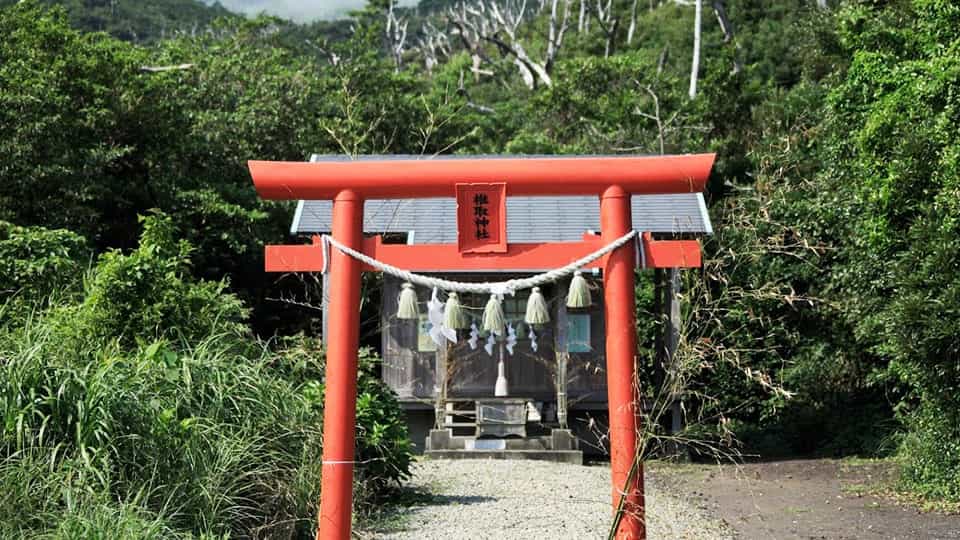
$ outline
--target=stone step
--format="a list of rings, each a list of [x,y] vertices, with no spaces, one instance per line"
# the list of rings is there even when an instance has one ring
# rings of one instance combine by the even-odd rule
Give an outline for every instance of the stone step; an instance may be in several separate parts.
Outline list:
[[[496,450],[428,450],[423,454],[430,459],[489,459],[512,460],[536,460],[583,465],[583,452],[578,450]]]

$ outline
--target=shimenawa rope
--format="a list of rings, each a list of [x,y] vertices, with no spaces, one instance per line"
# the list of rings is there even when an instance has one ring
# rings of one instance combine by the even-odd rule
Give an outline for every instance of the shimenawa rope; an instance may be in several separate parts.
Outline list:
[[[526,278],[509,280],[500,282],[459,282],[413,273],[374,259],[341,243],[329,235],[322,235],[323,266],[321,272],[326,273],[329,257],[329,246],[332,245],[342,252],[385,273],[398,277],[405,281],[426,287],[463,293],[472,293],[489,294],[502,297],[508,294],[513,295],[516,291],[554,282],[569,275],[626,244],[637,236],[637,231],[632,230],[603,247],[565,266]]]

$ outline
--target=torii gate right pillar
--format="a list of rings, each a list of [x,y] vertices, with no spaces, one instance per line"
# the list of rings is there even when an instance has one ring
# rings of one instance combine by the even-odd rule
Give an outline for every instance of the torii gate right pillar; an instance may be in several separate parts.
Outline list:
[[[639,415],[636,384],[635,273],[636,262],[633,246],[628,244],[617,249],[608,256],[603,273],[606,328],[606,352],[613,503],[613,510],[621,509],[622,514],[616,534],[618,540],[636,540],[646,538],[645,531],[643,479],[642,464],[638,457]],[[601,235],[604,243],[612,242],[632,229],[630,194],[619,186],[611,186],[601,194],[600,201]],[[637,469],[631,474],[635,461]]]

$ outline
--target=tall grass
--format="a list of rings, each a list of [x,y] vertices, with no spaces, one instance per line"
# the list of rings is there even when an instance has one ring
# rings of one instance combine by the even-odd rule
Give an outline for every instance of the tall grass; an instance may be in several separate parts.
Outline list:
[[[270,349],[256,342],[242,322],[246,310],[238,298],[225,292],[225,282],[194,281],[188,274],[190,245],[175,241],[172,221],[159,214],[145,218],[140,247],[128,253],[113,251],[101,255],[84,280],[83,290],[64,295],[50,289],[31,304],[11,297],[0,308],[0,538],[313,538],[322,449],[323,353],[315,339],[291,338]],[[358,407],[358,491],[366,500],[409,474],[410,444],[399,406],[390,392],[367,371],[360,376]],[[33,279],[34,271],[9,280],[16,285]],[[37,263],[25,267],[60,268]],[[27,252],[24,261],[32,261],[36,254]]]
[[[262,353],[252,359],[236,352],[237,335],[215,334],[196,344],[181,343],[175,347],[161,339],[126,351],[113,341],[66,339],[56,328],[62,324],[55,316],[32,317],[21,327],[0,331],[0,414],[3,420],[0,442],[0,526],[4,536],[72,536],[103,521],[138,528],[135,536],[172,537],[182,534],[275,538],[310,536],[319,484],[321,409],[297,376],[297,367],[279,365],[285,356]]]

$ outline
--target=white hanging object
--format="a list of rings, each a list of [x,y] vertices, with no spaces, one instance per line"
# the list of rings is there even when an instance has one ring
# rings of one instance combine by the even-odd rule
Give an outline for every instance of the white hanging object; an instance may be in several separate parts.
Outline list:
[[[507,335],[505,342],[505,346],[511,357],[514,353],[514,348],[517,342],[516,330],[512,324],[506,325]]]
[[[482,324],[484,331],[494,333],[501,337],[504,334],[505,320],[502,304],[502,297],[494,293],[489,299],[485,307]]]
[[[494,335],[492,333],[488,335],[487,341],[484,347],[485,350],[489,356],[493,356],[493,349],[496,342]]]
[[[545,299],[539,287],[533,287],[528,299],[524,321],[528,324],[533,325],[543,325],[550,323],[549,309]]]
[[[501,358],[498,364],[498,375],[495,386],[495,397],[504,397],[509,395],[508,388],[508,382],[505,376],[505,369],[503,359]]]
[[[408,282],[402,283],[401,291],[398,298],[398,309],[397,318],[403,320],[415,320],[419,319],[419,315],[417,295],[413,285]]]
[[[475,323],[471,323],[470,332],[470,337],[467,341],[471,349],[472,350],[476,350],[478,346],[479,336],[480,332]]]
[[[445,326],[441,326],[441,332],[446,339],[455,344],[458,340],[457,337],[456,330],[449,328]]]
[[[532,326],[530,326],[529,329],[528,338],[531,342],[531,349],[536,353],[538,349],[538,345],[536,339],[537,337]]]
[[[439,346],[444,345],[444,337],[442,333],[443,311],[443,303],[438,300],[438,290],[434,288],[430,299],[427,303],[427,307],[428,321],[430,325],[428,332],[431,340]]]
[[[581,271],[577,270],[570,282],[566,304],[570,308],[587,308],[591,306],[592,302],[589,286]]]
[[[455,344],[458,341],[455,329],[447,328],[444,324],[444,304],[438,298],[438,290],[434,287],[431,298],[427,303],[428,311],[428,320],[430,324],[429,335],[432,341],[439,346],[443,346],[446,339]]]

